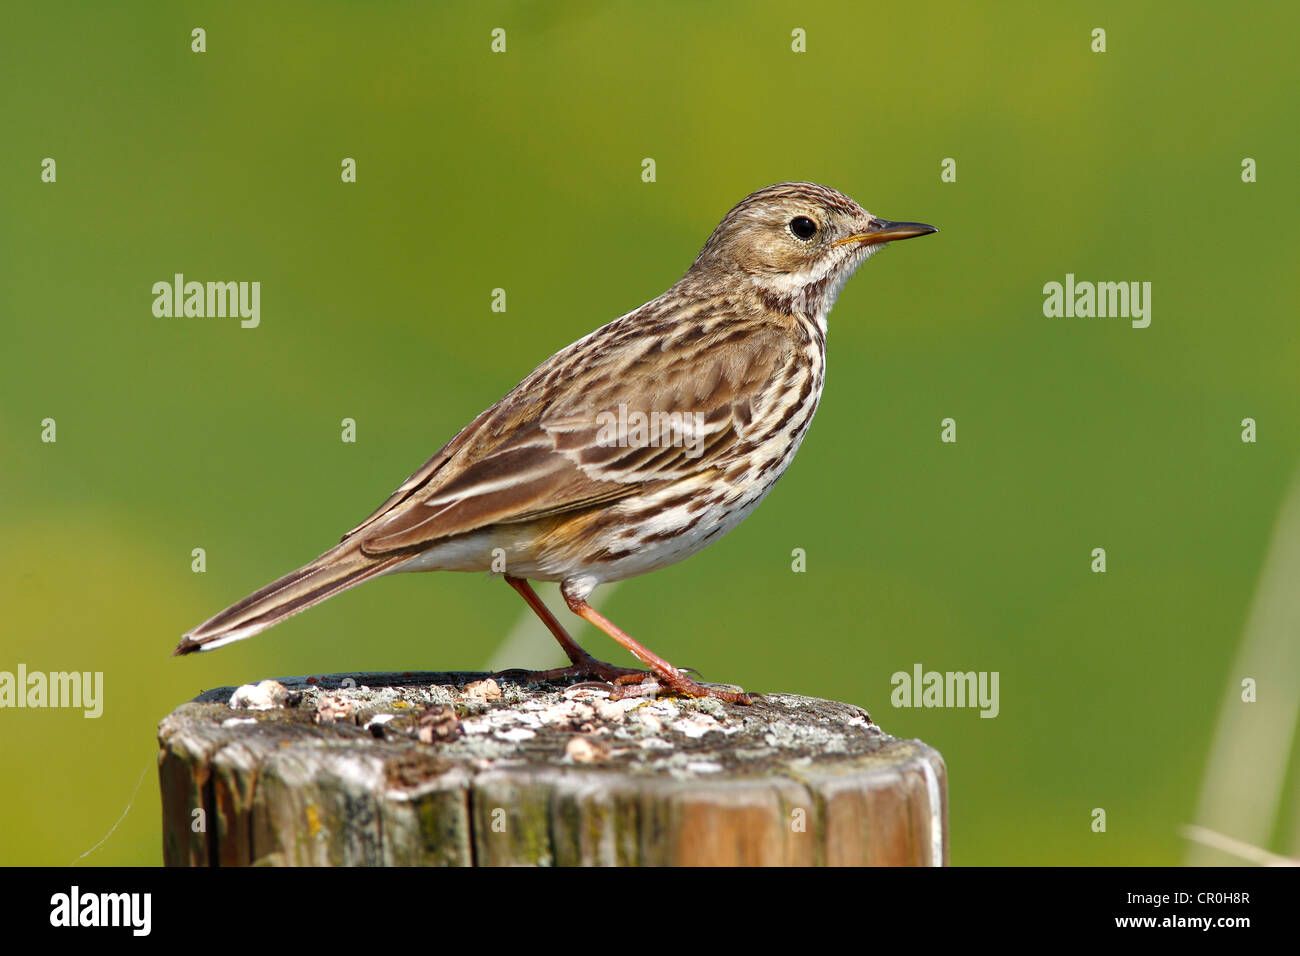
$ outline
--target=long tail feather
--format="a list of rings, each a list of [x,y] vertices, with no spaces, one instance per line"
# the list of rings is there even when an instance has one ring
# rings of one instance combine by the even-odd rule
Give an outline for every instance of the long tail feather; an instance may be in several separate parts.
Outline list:
[[[203,650],[210,650],[254,635],[330,597],[387,571],[408,558],[406,554],[377,558],[366,556],[354,545],[344,545],[322,555],[314,561],[272,582],[184,634],[172,657]]]

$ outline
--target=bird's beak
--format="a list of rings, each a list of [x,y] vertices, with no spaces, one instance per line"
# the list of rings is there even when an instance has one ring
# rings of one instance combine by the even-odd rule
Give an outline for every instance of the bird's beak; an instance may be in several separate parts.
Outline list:
[[[928,224],[916,222],[897,222],[875,218],[864,232],[850,236],[832,243],[836,246],[849,243],[856,243],[862,245],[870,245],[927,235],[938,231],[936,227]]]

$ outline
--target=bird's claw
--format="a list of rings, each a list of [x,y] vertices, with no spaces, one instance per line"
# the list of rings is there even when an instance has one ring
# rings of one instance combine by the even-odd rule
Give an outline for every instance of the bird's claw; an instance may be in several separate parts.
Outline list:
[[[699,674],[691,668],[679,668],[676,674],[662,675],[652,671],[626,668],[589,658],[565,667],[548,670],[533,671],[515,668],[497,672],[494,676],[527,683],[541,683],[558,682],[579,678],[580,682],[569,685],[568,690],[579,689],[602,690],[608,692],[611,700],[657,697],[661,694],[670,694],[691,698],[712,698],[739,705],[750,705],[759,697],[734,687],[702,684],[685,676],[685,672]]]

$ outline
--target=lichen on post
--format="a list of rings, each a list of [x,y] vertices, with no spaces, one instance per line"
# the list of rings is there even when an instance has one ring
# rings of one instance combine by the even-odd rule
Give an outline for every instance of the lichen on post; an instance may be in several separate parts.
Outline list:
[[[600,688],[521,684],[481,674],[409,672],[294,678],[205,692],[164,719],[159,728],[164,854],[167,865],[940,865],[947,862],[946,771],[940,754],[919,741],[890,738],[855,706],[787,694],[769,694],[747,707],[686,698],[611,700]]]

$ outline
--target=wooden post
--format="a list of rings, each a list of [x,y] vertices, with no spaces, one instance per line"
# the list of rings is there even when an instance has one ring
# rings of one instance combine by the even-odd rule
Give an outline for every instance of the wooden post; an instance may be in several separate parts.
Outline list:
[[[164,718],[159,729],[164,855],[166,865],[863,865],[939,865],[948,863],[946,772],[941,756],[923,742],[888,737],[856,706],[792,695],[772,693],[750,707],[676,698],[611,701],[602,690],[524,685],[482,674],[409,672],[296,678],[206,692]]]

